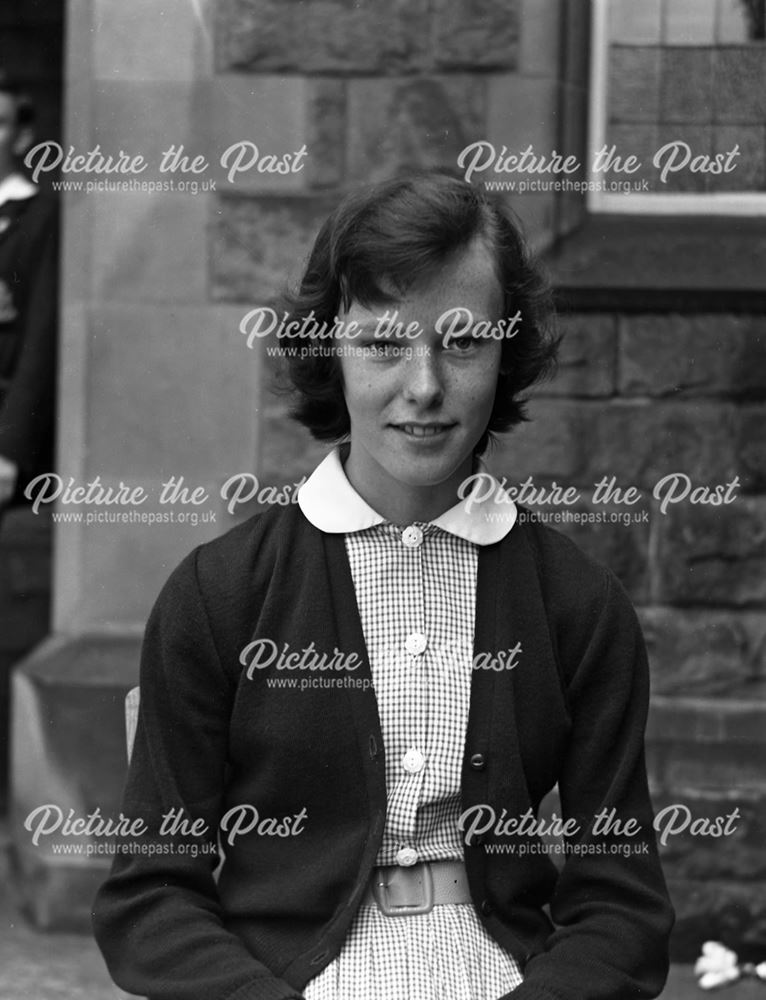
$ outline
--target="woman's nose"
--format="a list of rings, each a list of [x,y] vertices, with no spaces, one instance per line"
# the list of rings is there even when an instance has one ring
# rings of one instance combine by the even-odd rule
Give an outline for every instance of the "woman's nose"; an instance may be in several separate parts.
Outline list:
[[[432,405],[441,401],[444,395],[444,384],[438,358],[438,353],[432,348],[424,350],[421,347],[420,351],[415,351],[411,357],[405,361],[403,366],[404,378],[404,394],[406,398],[421,405]]]

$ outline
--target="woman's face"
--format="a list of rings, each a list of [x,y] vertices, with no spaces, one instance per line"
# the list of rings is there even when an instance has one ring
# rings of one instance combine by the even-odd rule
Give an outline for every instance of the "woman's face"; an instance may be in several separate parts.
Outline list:
[[[347,327],[356,322],[364,332],[339,340],[344,393],[351,424],[351,444],[345,472],[356,489],[379,513],[393,520],[431,520],[457,502],[457,486],[471,473],[474,449],[489,423],[500,369],[501,341],[490,337],[472,337],[467,322],[465,336],[446,338],[439,331],[439,319],[452,310],[460,309],[463,322],[469,310],[474,323],[496,324],[500,317],[503,299],[489,250],[479,238],[448,261],[434,278],[408,291],[403,298],[390,305],[366,308],[355,302],[342,318]],[[377,338],[374,331],[382,329],[381,317],[396,310],[396,321],[404,329],[415,323],[416,336]]]

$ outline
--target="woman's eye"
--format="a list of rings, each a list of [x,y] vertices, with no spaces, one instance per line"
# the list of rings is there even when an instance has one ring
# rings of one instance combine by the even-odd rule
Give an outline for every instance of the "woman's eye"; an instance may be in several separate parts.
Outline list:
[[[476,338],[469,336],[462,336],[449,340],[445,349],[455,351],[459,353],[464,353],[476,346],[477,342]]]

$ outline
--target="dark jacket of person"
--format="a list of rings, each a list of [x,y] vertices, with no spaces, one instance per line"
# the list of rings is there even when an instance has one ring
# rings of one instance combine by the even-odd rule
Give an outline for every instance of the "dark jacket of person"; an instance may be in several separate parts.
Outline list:
[[[0,206],[0,456],[16,463],[19,468],[14,501],[21,500],[26,483],[37,474],[51,470],[53,464],[58,294],[58,244],[57,203],[49,197],[39,193],[28,198],[7,201]]]

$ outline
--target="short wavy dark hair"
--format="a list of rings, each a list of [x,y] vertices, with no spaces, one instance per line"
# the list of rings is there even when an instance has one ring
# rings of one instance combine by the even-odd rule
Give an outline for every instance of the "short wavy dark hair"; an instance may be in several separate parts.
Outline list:
[[[429,170],[398,177],[347,196],[320,228],[297,292],[286,294],[282,303],[288,322],[325,323],[329,325],[354,302],[369,306],[396,301],[378,284],[382,279],[402,292],[430,278],[446,260],[467,247],[477,236],[484,239],[493,257],[504,300],[502,319],[511,319],[519,310],[522,316],[515,335],[502,340],[501,366],[492,413],[485,432],[474,451],[483,453],[493,433],[507,431],[527,417],[520,394],[553,371],[558,346],[550,287],[540,267],[531,256],[512,213],[503,202],[447,171]],[[335,354],[315,356],[299,349],[287,359],[287,378],[297,398],[290,414],[310,429],[318,440],[337,441],[349,435],[350,423],[344,397],[340,361]]]

